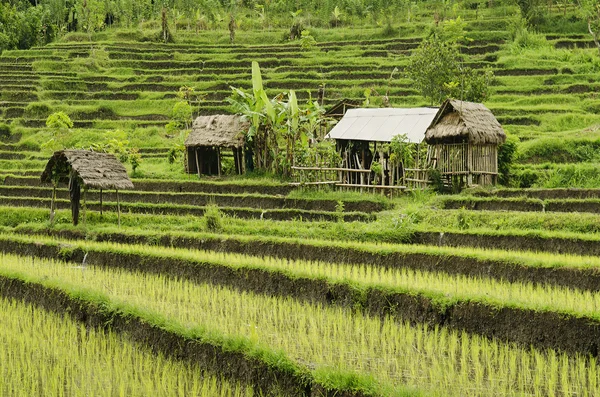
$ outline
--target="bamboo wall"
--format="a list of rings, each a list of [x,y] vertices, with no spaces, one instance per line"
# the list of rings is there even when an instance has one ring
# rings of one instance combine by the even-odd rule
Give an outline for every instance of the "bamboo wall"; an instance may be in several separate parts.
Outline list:
[[[458,144],[443,144],[431,145],[428,150],[428,155],[429,163],[445,177],[451,178],[453,176],[468,176],[467,185],[476,184],[483,185],[494,184],[496,180],[498,172],[498,149],[497,145],[475,145],[467,143],[460,143]]]

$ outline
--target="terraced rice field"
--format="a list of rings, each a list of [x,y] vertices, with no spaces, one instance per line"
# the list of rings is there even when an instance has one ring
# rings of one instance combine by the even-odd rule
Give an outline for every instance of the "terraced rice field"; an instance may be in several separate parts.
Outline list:
[[[200,179],[182,173],[181,164],[168,164],[167,153],[182,138],[165,133],[180,86],[192,86],[201,97],[198,114],[229,113],[230,86],[250,88],[250,61],[259,61],[269,95],[294,88],[301,99],[317,96],[318,85],[325,84],[327,106],[344,97],[362,102],[368,88],[376,105],[386,91],[393,106],[428,106],[403,73],[409,57],[426,33],[428,22],[402,23],[394,37],[381,38],[381,28],[314,30],[318,45],[308,52],[295,43],[278,43],[282,31],[265,31],[263,45],[220,45],[215,37],[228,32],[181,33],[176,44],[136,43],[111,32],[92,42],[63,41],[25,51],[4,51],[0,56],[0,122],[11,123],[12,136],[0,136],[0,394],[5,395],[110,395],[337,396],[594,396],[600,394],[598,363],[600,332],[600,192],[594,178],[580,177],[577,189],[501,189],[442,196],[420,192],[393,198],[363,193],[294,191],[288,184],[265,178]],[[600,137],[599,64],[591,58],[593,44],[585,33],[544,33],[544,49],[515,49],[509,34],[511,7],[463,12],[470,41],[461,47],[472,67],[493,69],[495,76],[488,105],[509,133],[521,139],[517,171],[535,173],[539,186],[562,185],[551,173],[575,166],[598,172],[594,158],[584,156]],[[64,110],[75,122],[68,146],[84,146],[112,135],[124,136],[141,151],[143,162],[133,180],[136,190],[120,193],[121,225],[117,227],[116,196],[111,192],[88,191],[80,226],[72,227],[66,188],[59,189],[54,224],[48,222],[52,189],[38,180],[51,151],[52,131],[44,127],[47,115]],[[539,148],[553,142],[578,149],[576,158],[569,153],[551,159]]]

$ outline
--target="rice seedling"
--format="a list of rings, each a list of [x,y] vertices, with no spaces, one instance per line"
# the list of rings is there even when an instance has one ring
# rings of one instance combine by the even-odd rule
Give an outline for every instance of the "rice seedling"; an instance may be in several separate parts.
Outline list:
[[[293,278],[324,279],[331,283],[348,283],[358,290],[373,287],[391,291],[407,292],[411,294],[421,294],[442,302],[469,301],[478,301],[499,307],[512,306],[535,310],[549,310],[600,319],[600,293],[587,290],[578,290],[550,284],[527,282],[510,282],[482,277],[476,277],[410,269],[401,267],[384,267],[365,264],[345,264],[317,261],[291,260],[269,257],[257,257],[240,254],[161,247],[154,247],[108,243],[82,242],[70,242],[69,249],[80,248],[85,252],[130,255],[136,255],[149,263],[152,259],[171,258],[175,263],[182,260],[200,266],[218,266],[237,269],[245,268],[259,269],[286,274]],[[529,266],[566,267],[576,268],[583,266],[582,262],[587,261],[586,267],[600,267],[596,258],[567,255],[549,255],[545,257],[546,262],[530,263]],[[502,255],[503,251],[487,251],[481,250],[481,254],[491,254],[490,258],[496,258]],[[51,245],[57,244],[52,239],[36,237],[35,241],[38,245],[43,241]],[[531,259],[545,256],[538,253],[524,254],[524,258]],[[32,238],[14,237],[18,241],[34,241]]]
[[[250,387],[232,383],[204,372],[195,363],[174,361],[153,353],[146,347],[134,344],[125,337],[110,331],[100,331],[75,322],[70,317],[46,311],[35,306],[0,297],[0,387],[0,396],[91,396],[95,395],[118,396],[157,396],[250,397],[255,395]]]
[[[569,356],[549,350],[526,349],[439,327],[413,326],[385,317],[381,319],[360,315],[346,309],[307,304],[284,298],[259,296],[208,285],[196,285],[183,280],[168,277],[89,267],[83,270],[64,263],[5,255],[1,260],[0,273],[83,293],[102,293],[115,303],[163,316],[168,322],[191,331],[198,328],[221,334],[242,337],[259,346],[284,351],[288,356],[311,369],[317,380],[330,376],[332,371],[346,371],[373,376],[382,394],[391,395],[404,385],[424,390],[430,395],[514,396],[519,395],[594,395],[600,393],[595,359],[578,355]]]

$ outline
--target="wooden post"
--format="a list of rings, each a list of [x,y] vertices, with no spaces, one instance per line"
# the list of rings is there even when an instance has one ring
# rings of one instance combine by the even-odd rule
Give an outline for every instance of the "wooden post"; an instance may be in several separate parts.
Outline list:
[[[103,191],[101,187],[100,192],[100,214],[103,215]]]
[[[216,148],[217,154],[217,165],[218,177],[221,177],[221,154],[220,147],[218,147]]]
[[[119,193],[117,189],[116,191],[117,204],[118,216],[118,225],[120,228],[121,224],[121,217],[120,204]]]
[[[87,194],[87,190],[88,190],[87,186],[84,187],[83,196],[83,221],[84,227],[86,227],[87,213],[87,200],[86,202]]]
[[[56,186],[53,182],[53,188],[51,202],[50,221],[51,225],[53,225],[55,216],[55,206],[56,190]]]
[[[194,150],[195,154],[195,157],[197,169],[197,173],[199,178],[201,177],[201,171],[198,154],[198,149],[196,146]]]

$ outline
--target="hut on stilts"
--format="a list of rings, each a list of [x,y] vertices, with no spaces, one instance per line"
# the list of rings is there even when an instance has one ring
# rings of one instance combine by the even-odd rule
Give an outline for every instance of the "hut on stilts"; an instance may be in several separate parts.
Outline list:
[[[250,127],[249,123],[242,121],[241,117],[236,115],[212,115],[197,117],[193,124],[192,130],[185,142],[186,150],[186,169],[188,173],[200,175],[215,175],[222,176],[223,172],[223,158],[229,150],[234,160],[235,173],[243,174],[246,168],[245,163],[246,157],[244,151],[245,138],[244,134]]]
[[[482,104],[449,99],[444,102],[425,133],[425,140],[429,146],[427,154],[429,169],[437,169],[446,185],[459,188],[465,186],[496,184],[498,175],[498,146],[506,141],[506,134],[492,112]]]
[[[69,189],[73,224],[77,225],[79,221],[79,215],[80,199],[83,198],[85,211],[85,199],[86,193],[89,188],[100,190],[100,209],[102,213],[102,190],[112,189],[116,190],[118,216],[118,222],[120,226],[120,211],[119,190],[133,189],[133,184],[129,178],[125,168],[113,154],[101,153],[85,150],[63,150],[55,152],[48,162],[40,180],[44,183],[52,183],[53,187],[50,218],[53,222],[55,211],[56,189],[60,183],[68,184]],[[83,186],[83,196],[80,190]]]

